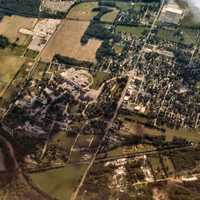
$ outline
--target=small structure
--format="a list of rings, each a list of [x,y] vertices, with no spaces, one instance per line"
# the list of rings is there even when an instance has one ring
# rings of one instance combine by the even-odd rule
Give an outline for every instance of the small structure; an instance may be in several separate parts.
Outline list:
[[[160,21],[164,23],[175,24],[179,24],[180,20],[184,17],[184,10],[180,8],[178,4],[173,0],[170,0],[163,8],[163,9],[160,16]]]

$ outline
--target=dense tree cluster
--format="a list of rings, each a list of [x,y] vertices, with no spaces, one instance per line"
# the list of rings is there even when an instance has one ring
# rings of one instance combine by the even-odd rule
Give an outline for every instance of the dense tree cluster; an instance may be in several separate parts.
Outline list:
[[[112,38],[113,37],[113,33],[112,33],[106,28],[101,24],[99,23],[92,22],[88,27],[88,28],[81,39],[81,42],[82,44],[86,44],[90,38],[96,38],[102,40],[108,40]]]
[[[115,56],[115,54],[114,50],[113,50],[111,45],[110,44],[108,40],[105,40],[102,44],[100,48],[97,50],[96,55],[97,60],[99,60],[99,61],[103,58],[110,56]]]
[[[7,37],[0,35],[0,48],[6,48],[10,43]]]

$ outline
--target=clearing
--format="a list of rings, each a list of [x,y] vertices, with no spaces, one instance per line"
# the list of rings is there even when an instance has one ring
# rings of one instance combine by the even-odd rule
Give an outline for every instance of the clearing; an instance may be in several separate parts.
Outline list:
[[[86,166],[83,165],[79,166],[66,165],[66,167],[58,169],[55,169],[44,172],[31,174],[31,177],[35,184],[41,189],[45,192],[57,199],[59,200],[63,200],[70,199],[70,197],[77,186],[84,171]]]
[[[116,29],[116,31],[121,33],[128,34],[132,34],[136,37],[141,37],[143,34],[145,30],[149,30],[145,27],[143,26],[132,26],[118,25]]]
[[[86,3],[82,3],[78,4],[72,8],[67,16],[67,18],[68,18],[72,19],[77,20],[89,21],[98,13],[96,12],[91,11],[96,7],[98,7],[98,3],[96,2],[84,2]]]

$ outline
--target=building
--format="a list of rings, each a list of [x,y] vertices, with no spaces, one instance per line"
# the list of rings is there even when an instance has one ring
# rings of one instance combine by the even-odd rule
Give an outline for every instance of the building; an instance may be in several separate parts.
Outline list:
[[[164,6],[160,16],[160,21],[164,23],[175,24],[179,24],[180,20],[184,17],[184,10],[180,8],[178,4],[172,0],[170,1]]]

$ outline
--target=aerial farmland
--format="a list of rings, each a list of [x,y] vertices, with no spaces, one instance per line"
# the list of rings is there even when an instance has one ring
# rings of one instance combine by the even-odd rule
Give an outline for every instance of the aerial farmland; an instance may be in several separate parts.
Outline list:
[[[61,1],[51,0],[29,0],[25,1],[9,0],[5,1],[0,0],[0,161],[0,199],[5,200],[149,200],[200,200],[200,194],[200,58],[200,22],[198,18],[200,11],[197,4],[192,4],[188,1],[176,0],[111,0],[87,1],[65,0]]]

